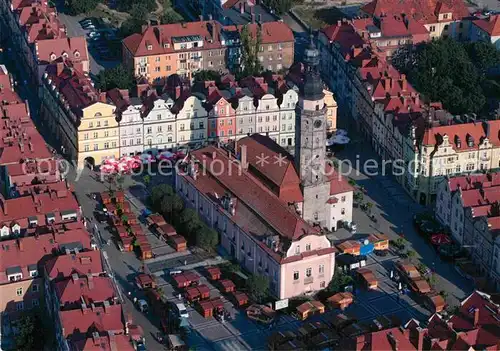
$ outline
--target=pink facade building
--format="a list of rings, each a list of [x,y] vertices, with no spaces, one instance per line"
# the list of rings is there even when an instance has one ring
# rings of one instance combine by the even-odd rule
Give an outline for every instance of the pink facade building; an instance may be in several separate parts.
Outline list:
[[[336,250],[318,227],[311,225],[300,216],[303,202],[299,178],[293,165],[287,160],[280,166],[270,163],[268,168],[258,169],[254,163],[249,161],[247,167],[241,167],[238,160],[226,150],[211,146],[192,152],[190,161],[185,165],[186,172],[176,177],[176,190],[188,205],[198,210],[201,218],[219,232],[222,246],[249,272],[269,277],[271,293],[281,299],[319,290],[326,287],[334,273]],[[259,147],[264,150],[271,147],[274,151],[281,148],[269,138],[254,135],[237,142],[244,148],[248,147],[248,155],[252,155],[257,143],[247,139],[267,139],[268,145]],[[275,181],[283,176],[282,182]],[[289,155],[282,149],[282,155]]]

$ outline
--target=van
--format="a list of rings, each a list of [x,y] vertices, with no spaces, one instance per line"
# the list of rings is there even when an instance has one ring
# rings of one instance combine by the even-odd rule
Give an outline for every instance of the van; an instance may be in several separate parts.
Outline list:
[[[189,318],[189,314],[184,304],[182,303],[179,303],[175,304],[175,310],[178,316],[181,317],[185,318]]]

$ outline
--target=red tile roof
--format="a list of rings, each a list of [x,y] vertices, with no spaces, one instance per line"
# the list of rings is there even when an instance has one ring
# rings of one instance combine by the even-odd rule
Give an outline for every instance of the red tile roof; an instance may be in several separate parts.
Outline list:
[[[140,56],[145,56],[158,55],[172,53],[179,51],[197,51],[222,47],[221,40],[221,24],[216,21],[199,21],[197,22],[189,22],[159,25],[160,26],[148,26],[140,35],[139,33],[133,34],[123,40],[123,44],[135,57]],[[190,49],[174,50],[174,38],[181,37],[194,36],[199,35],[203,41],[203,46]]]
[[[59,250],[63,245],[78,242],[82,244],[83,248],[90,249],[90,238],[88,233],[80,228],[76,230],[72,230],[62,233],[38,235],[37,237],[33,236],[25,237],[18,240],[5,240],[0,243],[0,284],[7,282],[7,276],[6,271],[9,268],[20,266],[24,280],[30,276],[30,268],[44,263],[45,260],[50,258],[54,250]]]
[[[103,335],[105,336],[92,337],[72,342],[70,349],[73,351],[133,351],[135,350],[130,341],[130,336],[126,335]]]
[[[194,151],[192,155],[203,164],[206,170],[207,176],[200,175],[194,180],[188,176],[185,177],[191,182],[203,193],[207,191],[213,194],[214,191],[222,191],[219,196],[223,195],[227,189],[231,193],[242,203],[247,207],[259,217],[268,225],[276,231],[282,236],[291,240],[295,240],[307,234],[317,233],[317,230],[308,225],[306,222],[284,204],[271,192],[258,183],[258,181],[247,172],[238,168],[227,156],[227,154],[212,146]],[[220,160],[224,163],[222,174],[218,171],[220,167],[214,165],[219,162],[214,160]],[[211,188],[212,183],[210,179],[216,180],[219,185],[215,190]],[[202,184],[208,181],[210,185],[206,187]],[[217,170],[217,174],[215,177],[211,172]],[[236,206],[238,212],[239,202]]]
[[[65,56],[69,60],[74,62],[89,61],[87,46],[87,43],[85,37],[72,37],[70,38],[40,40],[36,42],[35,47],[36,52],[39,63],[43,64],[47,64],[55,62],[58,59]]]
[[[31,24],[25,28],[27,32],[28,42],[32,44],[40,40],[44,40],[66,38],[66,28],[54,17],[48,21],[44,20],[40,20],[39,22]]]
[[[422,141],[422,145],[434,146],[442,144],[443,136],[447,135],[450,143],[454,150],[458,152],[478,149],[479,145],[486,136],[485,126],[486,124],[490,125],[493,123],[487,122],[484,124],[480,122],[468,123],[433,127],[425,130]],[[490,132],[490,142],[494,144],[499,142],[499,135],[492,132]],[[469,146],[468,141],[471,137],[474,146]]]
[[[71,277],[57,282],[55,284],[55,291],[61,305],[78,303],[81,304],[81,299],[83,298],[88,307],[92,303],[101,302],[115,298],[115,293],[111,279],[108,277],[96,277],[89,276],[75,279]]]
[[[249,172],[253,174],[258,178],[263,180],[264,184],[277,196],[286,204],[293,202],[303,202],[303,196],[300,187],[300,180],[294,165],[292,156],[283,148],[269,138],[258,134],[253,135],[239,140],[237,144],[241,154],[241,146],[246,146],[246,159],[249,164]],[[264,164],[257,161],[263,157],[268,157],[269,163]],[[276,162],[276,160],[282,160],[282,162]]]
[[[366,43],[355,30],[355,28],[349,23],[344,21],[340,21],[339,23],[326,27],[321,30],[329,40],[331,43],[335,42],[339,44],[342,52],[344,55],[351,51],[351,47],[361,47]]]
[[[79,309],[59,312],[63,331],[63,336],[66,338],[70,337],[72,339],[76,340],[86,335],[91,328],[100,332],[113,331],[116,333],[124,333],[125,327],[122,312],[122,306],[118,304],[102,307],[86,308],[85,310]]]
[[[469,12],[463,0],[408,0],[404,1],[394,0],[374,0],[360,8],[361,10],[369,15],[378,17],[385,16],[400,16],[404,14],[408,17],[423,23],[429,24],[438,22],[437,14],[446,13],[447,10],[452,13],[452,19],[448,19],[443,21],[457,20],[469,16]]]
[[[491,36],[500,36],[500,15],[493,15],[485,19],[478,19],[473,21],[473,24],[480,28]]]
[[[104,271],[102,263],[100,251],[95,251],[81,252],[77,254],[71,254],[58,256],[51,259],[46,263],[45,267],[48,275],[51,280],[69,277],[74,273],[76,273],[80,276],[85,276],[88,274],[98,274]]]
[[[99,101],[101,97],[99,92],[94,87],[91,79],[78,69],[76,64],[68,62],[63,63],[58,63],[47,66],[46,72],[59,92],[63,96],[68,107],[72,110],[75,115],[74,123],[78,125],[79,121],[78,116],[80,116],[82,112],[81,110]]]
[[[377,331],[362,335],[353,338],[356,345],[353,349],[365,351],[376,351],[399,350],[411,351],[416,349],[409,339],[409,334],[406,336],[401,327],[395,327],[393,328]]]
[[[354,189],[348,182],[345,178],[329,165],[326,165],[326,173],[330,182],[330,195],[334,195],[349,192],[354,191]]]
[[[285,23],[281,21],[274,22],[266,22],[258,24],[252,23],[246,25],[251,36],[256,37],[257,30],[260,28],[262,41],[261,40],[262,44],[270,44],[277,43],[294,42],[294,36],[292,31],[289,26]],[[244,26],[240,25],[238,26],[225,26],[223,30],[232,31],[236,31],[241,32]]]
[[[8,225],[14,221],[18,221],[22,227],[26,227],[26,225],[21,225],[27,221],[29,217],[37,217],[39,222],[45,222],[44,215],[51,213],[55,215],[56,222],[60,222],[61,211],[74,211],[78,216],[80,213],[80,207],[73,193],[68,192],[65,194],[61,193],[59,198],[57,193],[51,192],[53,193],[32,194],[31,196],[27,196],[5,200],[0,199],[2,207],[0,214],[0,223],[4,223]]]

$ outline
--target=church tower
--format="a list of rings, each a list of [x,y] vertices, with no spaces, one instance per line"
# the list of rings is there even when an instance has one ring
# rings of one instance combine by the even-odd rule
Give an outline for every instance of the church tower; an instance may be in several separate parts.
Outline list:
[[[296,125],[295,158],[296,167],[302,183],[304,199],[303,210],[303,216],[305,220],[320,224],[322,228],[328,223],[327,202],[330,192],[330,182],[325,176],[326,123],[327,108],[324,102],[323,86],[318,69],[320,55],[315,46],[311,34],[311,41],[304,54],[304,64],[305,68],[303,84],[300,89],[299,100],[296,109]]]

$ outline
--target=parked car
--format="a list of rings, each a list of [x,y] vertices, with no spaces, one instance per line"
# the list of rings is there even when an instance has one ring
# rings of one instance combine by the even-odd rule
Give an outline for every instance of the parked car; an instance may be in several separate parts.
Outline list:
[[[88,24],[86,25],[82,25],[82,28],[86,30],[95,30],[96,28],[94,24]]]
[[[176,314],[180,317],[187,318],[189,318],[189,314],[184,304],[182,303],[179,303],[175,304],[175,310]]]
[[[101,35],[102,34],[92,31],[87,34],[89,36],[87,37],[94,38],[99,38]]]
[[[142,312],[146,314],[148,313],[149,309],[148,303],[143,299],[138,299],[136,303],[137,304],[137,308]]]

